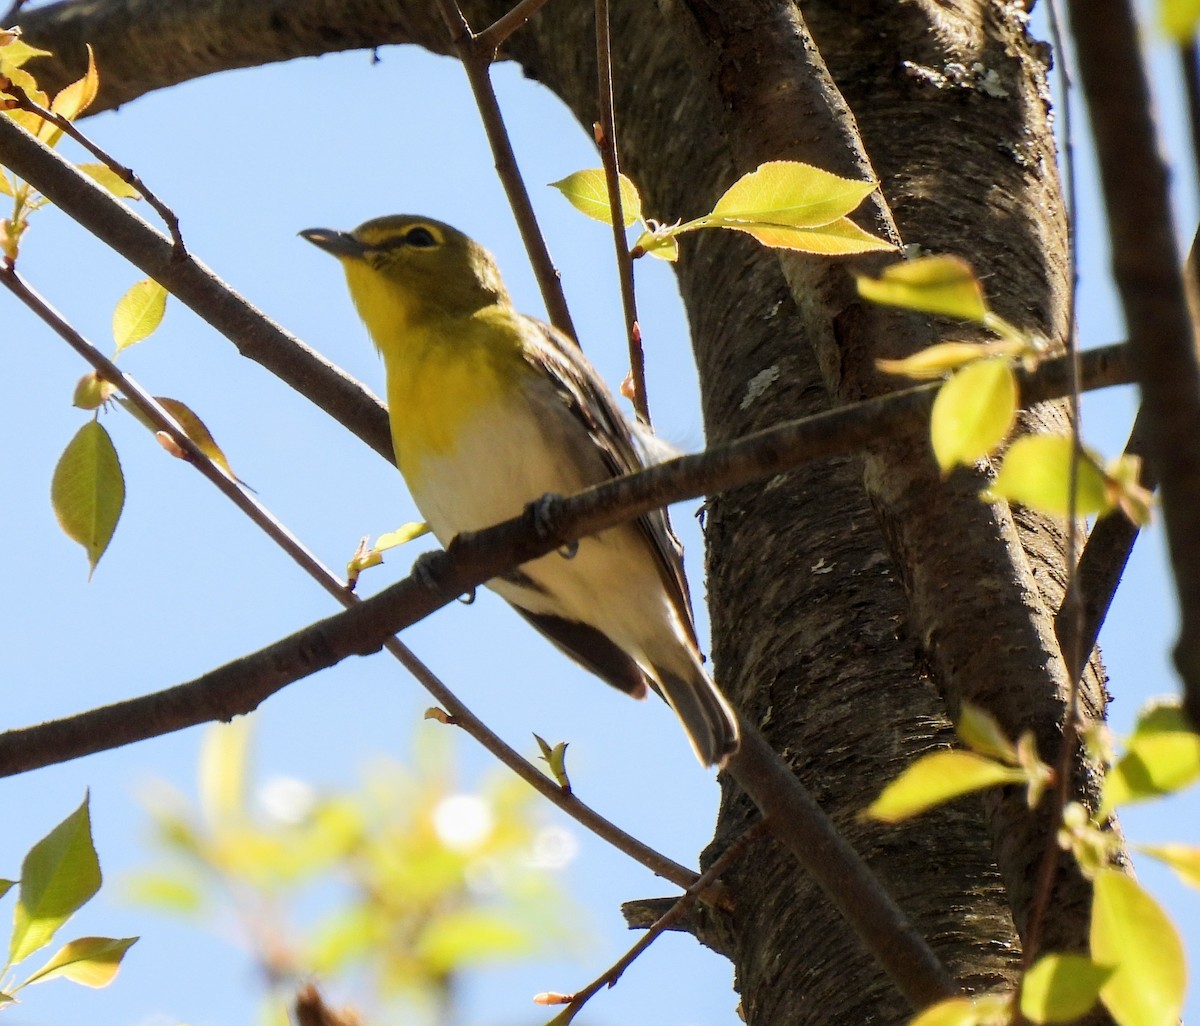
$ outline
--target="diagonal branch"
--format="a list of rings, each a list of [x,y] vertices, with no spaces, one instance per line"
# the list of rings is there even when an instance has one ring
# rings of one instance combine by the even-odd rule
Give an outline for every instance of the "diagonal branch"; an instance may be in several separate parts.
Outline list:
[[[1147,455],[1159,480],[1167,542],[1180,605],[1181,626],[1174,659],[1185,689],[1184,706],[1192,722],[1200,728],[1200,446],[1200,370],[1181,266],[1174,239],[1167,172],[1159,148],[1152,116],[1153,103],[1139,45],[1140,36],[1132,6],[1127,0],[1070,1],[1069,8],[1083,88],[1088,103],[1108,218],[1114,274],[1130,333],[1130,342],[1142,396]]]

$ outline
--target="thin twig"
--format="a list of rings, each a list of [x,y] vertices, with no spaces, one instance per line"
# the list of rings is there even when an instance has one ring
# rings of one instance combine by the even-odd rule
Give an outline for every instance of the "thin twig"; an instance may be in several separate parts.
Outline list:
[[[1058,639],[1067,671],[1067,698],[1063,715],[1062,738],[1056,768],[1056,783],[1051,792],[1050,827],[1042,855],[1022,953],[1023,964],[1027,970],[1038,956],[1044,922],[1052,901],[1055,875],[1062,855],[1057,833],[1066,807],[1072,796],[1079,731],[1079,683],[1085,661],[1083,642],[1084,601],[1078,573],[1079,525],[1077,515],[1077,489],[1083,448],[1080,401],[1080,361],[1075,319],[1075,296],[1078,286],[1078,265],[1075,245],[1077,212],[1071,93],[1072,85],[1068,71],[1059,0],[1050,0],[1049,21],[1059,85],[1059,104],[1064,134],[1063,153],[1068,245],[1071,273],[1067,302],[1066,342],[1070,382],[1068,401],[1073,444],[1068,476],[1067,532],[1065,561],[1068,575],[1064,597],[1055,622],[1061,618],[1069,627]]]
[[[0,17],[0,28],[12,27],[13,21],[27,2],[27,0],[13,0],[9,7]]]
[[[490,78],[490,68],[493,52],[480,45],[455,0],[436,0],[450,35],[452,43],[465,69],[493,154],[497,173],[504,188],[537,279],[550,322],[569,337],[578,341],[566,302],[558,272],[551,258],[522,178]]]
[[[769,823],[765,820],[760,820],[744,831],[698,879],[673,903],[671,907],[648,928],[645,933],[620,959],[584,988],[572,994],[566,1008],[553,1020],[559,1026],[566,1026],[590,999],[602,989],[613,987],[628,968],[661,934],[672,927],[688,913],[706,889],[717,881],[722,873],[742,857],[752,842],[767,832]]]
[[[142,198],[159,214],[170,233],[176,247],[176,257],[181,260],[187,253],[181,233],[179,220],[172,210],[147,187],[142,179],[130,168],[119,162],[83,133],[67,118],[43,107],[30,98],[19,86],[12,85],[7,91],[16,100],[18,109],[34,114],[58,128],[81,145],[126,183],[138,191]]]
[[[9,267],[0,267],[0,281],[61,337],[107,381],[114,385],[157,429],[169,435],[191,464],[312,578],[347,609],[362,602],[250,493],[220,470],[187,436],[161,405],[75,329]],[[389,637],[382,644],[449,713],[453,721],[510,769],[569,815],[603,839],[663,877],[684,887],[696,881],[696,873],[670,860],[612,824],[553,781],[491,731],[472,711],[397,638]]]
[[[549,1],[547,0],[522,0],[516,6],[475,37],[477,45],[493,55],[509,36],[520,28]]]
[[[1140,45],[1141,35],[1132,0],[1070,0],[1068,6],[1083,90],[1095,140],[1110,236],[1114,275],[1125,316],[1142,397],[1148,456],[1160,480],[1161,506],[1180,613],[1180,630],[1174,650],[1174,664],[1183,682],[1185,710],[1193,724],[1200,726],[1200,447],[1200,364],[1173,227],[1168,175],[1154,123],[1152,97]]]
[[[594,131],[605,174],[629,355],[633,407],[639,418],[647,427],[651,425],[645,374],[645,360],[637,313],[632,261],[627,240],[620,186],[620,167],[615,122],[610,21],[608,0],[596,0],[596,39],[599,87],[600,122]]]

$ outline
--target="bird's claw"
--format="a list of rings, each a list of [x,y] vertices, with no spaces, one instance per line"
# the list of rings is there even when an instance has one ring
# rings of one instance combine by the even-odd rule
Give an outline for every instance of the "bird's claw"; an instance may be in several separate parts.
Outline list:
[[[535,532],[540,540],[549,540],[558,533],[558,525],[563,497],[555,493],[547,493],[530,504],[529,509]],[[559,555],[566,559],[573,559],[578,552],[579,544],[578,539],[558,548]]]

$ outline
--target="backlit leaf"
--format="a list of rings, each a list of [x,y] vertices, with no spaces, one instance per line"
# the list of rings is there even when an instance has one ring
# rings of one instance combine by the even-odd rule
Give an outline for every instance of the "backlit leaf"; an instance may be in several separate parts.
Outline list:
[[[983,322],[989,313],[982,288],[969,263],[961,258],[949,255],[939,255],[894,263],[884,270],[878,279],[856,275],[859,294],[872,302],[975,322]]]
[[[85,74],[82,78],[64,87],[55,97],[50,108],[52,113],[59,114],[67,120],[72,121],[92,104],[98,94],[99,86],[99,78],[95,64],[92,46],[87,44],[88,64]]]
[[[1099,871],[1095,878],[1090,934],[1091,955],[1096,964],[1113,968],[1113,974],[1100,989],[1101,999],[1119,1026],[1176,1026],[1181,1012],[1186,984],[1186,965],[1181,942],[1173,923],[1158,905],[1134,880],[1118,870],[1106,868]]]
[[[1196,31],[1197,23],[1200,19],[1200,0],[1161,0],[1159,11],[1159,20],[1165,32],[1181,44],[1190,42]]]
[[[893,823],[909,818],[967,793],[1002,784],[1023,783],[1027,777],[1024,772],[973,752],[954,750],[943,750],[921,757],[884,788],[881,794],[864,812],[870,817],[884,822]]]
[[[84,162],[77,165],[77,169],[92,179],[112,194],[118,198],[141,199],[141,194],[131,185],[122,178],[111,168],[106,164]]]
[[[50,51],[39,49],[29,45],[20,39],[15,39],[0,48],[0,66],[7,75],[10,68],[19,68],[32,58],[51,55]]]
[[[1175,703],[1159,703],[1143,712],[1121,755],[1106,777],[1100,813],[1105,816],[1118,806],[1174,792],[1200,779],[1200,736],[1193,732],[1179,705]]]
[[[963,701],[955,727],[958,735],[965,745],[976,753],[994,758],[1011,765],[1016,764],[1018,760],[1016,748],[1006,735],[995,718],[987,711],[969,702]]]
[[[991,453],[1004,441],[1012,427],[1017,411],[1017,388],[1015,376],[1006,359],[995,358],[968,364],[952,376],[940,389],[934,403],[931,419],[931,441],[939,467],[945,472],[960,464],[971,464]]]
[[[201,809],[206,823],[214,829],[227,825],[241,823],[247,815],[246,802],[249,756],[253,722],[250,717],[239,717],[227,723],[214,724],[207,729],[202,738],[198,772],[198,786]]]
[[[1072,1021],[1086,1014],[1098,1000],[1100,988],[1112,976],[1112,969],[1094,964],[1087,956],[1072,954],[1049,954],[1038,959],[1025,975],[1020,992],[1020,1009],[1025,1018],[1034,1023],[1063,1023]]]
[[[1200,888],[1200,847],[1176,843],[1160,845],[1137,845],[1138,850],[1145,852],[1170,866],[1184,882],[1193,887]]]
[[[730,221],[743,221],[774,225],[812,228],[830,224],[852,211],[878,186],[876,182],[845,179],[816,167],[801,162],[776,161],[766,163],[734,183],[716,203],[711,214],[728,226]]]
[[[1054,435],[1030,435],[1016,440],[1007,452],[996,479],[983,495],[989,501],[1004,499],[1019,503],[1048,514],[1065,517],[1069,512],[1070,465],[1075,443],[1070,437]],[[1105,512],[1113,507],[1104,473],[1094,455],[1085,450],[1078,463],[1075,515],[1083,516]]]
[[[86,548],[91,569],[94,569],[113,536],[124,503],[124,482],[117,453],[107,432],[96,420],[90,420],[74,437],[63,452],[54,471],[51,488],[52,505],[60,525],[68,536]]]
[[[743,221],[715,220],[709,225],[745,232],[765,246],[827,256],[848,255],[892,249],[892,244],[868,233],[846,218],[840,219],[812,228]]]
[[[30,850],[23,861],[17,907],[14,913],[14,925],[10,941],[9,962],[15,964],[48,943],[65,921],[97,892],[101,883],[101,872],[92,841],[87,798],[82,804]]]
[[[571,204],[587,216],[611,225],[612,215],[604,169],[590,169],[576,172],[550,185],[557,188]],[[624,227],[628,228],[641,219],[641,200],[635,184],[623,174],[619,174],[619,187]]]
[[[113,314],[112,328],[117,353],[147,337],[157,329],[164,316],[167,293],[163,286],[153,279],[145,279],[134,284],[119,300]]]
[[[678,259],[679,251],[678,238],[668,229],[660,228],[654,230],[648,229],[636,240],[631,250],[631,256],[636,257],[643,255],[650,255],[668,262],[674,262]]]
[[[125,953],[137,941],[136,937],[119,939],[98,937],[85,937],[70,942],[62,948],[39,970],[26,980],[26,984],[40,982],[59,977],[64,977],[76,983],[93,988],[106,987],[116,976]]]

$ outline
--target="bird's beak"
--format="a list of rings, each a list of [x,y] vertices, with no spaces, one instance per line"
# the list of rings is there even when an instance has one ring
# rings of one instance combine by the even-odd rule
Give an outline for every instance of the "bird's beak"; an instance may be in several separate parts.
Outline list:
[[[332,229],[314,228],[299,231],[300,236],[325,251],[339,258],[362,258],[365,248],[352,234]]]

